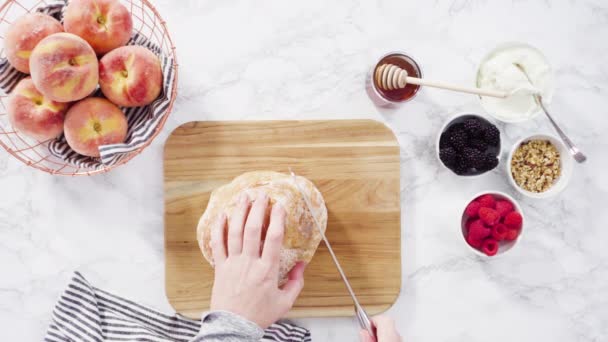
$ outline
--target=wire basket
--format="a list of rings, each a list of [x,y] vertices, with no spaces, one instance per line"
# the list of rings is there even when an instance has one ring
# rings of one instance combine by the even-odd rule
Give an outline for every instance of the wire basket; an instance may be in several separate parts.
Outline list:
[[[89,175],[107,172],[116,167],[124,164],[143,151],[161,131],[172,109],[176,95],[178,67],[175,49],[164,21],[151,3],[146,0],[119,0],[130,11],[133,22],[133,34],[138,33],[160,48],[161,53],[172,57],[171,69],[174,74],[170,94],[167,94],[169,101],[166,111],[158,123],[152,135],[143,145],[125,155],[116,163],[112,165],[103,165],[93,168],[80,166],[60,158],[50,153],[48,146],[48,141],[39,141],[19,133],[12,128],[8,119],[6,102],[8,95],[0,89],[0,145],[9,153],[27,165],[54,175]],[[38,8],[48,5],[46,0],[9,0],[0,6],[0,58],[6,58],[6,53],[4,47],[4,34],[13,21],[26,13],[33,12]]]

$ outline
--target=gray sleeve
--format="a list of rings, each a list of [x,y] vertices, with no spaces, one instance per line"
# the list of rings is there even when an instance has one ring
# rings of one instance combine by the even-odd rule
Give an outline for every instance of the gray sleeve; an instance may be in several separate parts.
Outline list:
[[[195,336],[190,342],[214,342],[218,341],[227,342],[251,342],[258,341],[264,336],[264,330],[254,323],[242,317],[227,311],[211,311],[203,314],[201,320],[201,328],[197,336]]]

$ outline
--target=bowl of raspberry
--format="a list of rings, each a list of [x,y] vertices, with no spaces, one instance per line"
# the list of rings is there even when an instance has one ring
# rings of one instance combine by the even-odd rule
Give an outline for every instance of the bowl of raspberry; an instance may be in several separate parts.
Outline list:
[[[496,168],[499,163],[499,159],[501,151],[501,138],[499,128],[489,120],[481,115],[468,113],[459,113],[448,119],[439,132],[436,143],[436,154],[441,164],[457,175],[471,177],[478,176]]]
[[[510,196],[501,192],[485,192],[476,195],[467,204],[462,215],[461,228],[464,240],[470,248],[476,254],[485,257],[494,257],[505,253],[512,249],[522,237],[524,218],[520,205]]]

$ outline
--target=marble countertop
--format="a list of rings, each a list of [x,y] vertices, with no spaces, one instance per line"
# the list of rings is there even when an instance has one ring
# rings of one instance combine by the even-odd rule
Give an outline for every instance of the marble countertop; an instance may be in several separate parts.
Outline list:
[[[508,1],[463,0],[439,1],[198,1],[153,0],[165,19],[174,39],[181,69],[177,102],[163,132],[146,151],[126,165],[104,175],[89,177],[54,177],[29,168],[2,151],[0,155],[0,328],[0,340],[39,341],[47,326],[54,303],[74,270],[79,270],[97,286],[171,313],[164,292],[162,162],[163,144],[170,131],[182,123],[194,120],[369,118],[382,121],[395,132],[401,145],[402,242],[403,274],[401,294],[389,313],[396,319],[404,341],[608,341],[608,213],[606,209],[608,154],[608,118],[604,113],[608,104],[608,3],[602,0]],[[378,56],[392,50],[405,50],[418,58],[426,77],[471,84],[479,60],[492,48],[505,41],[525,41],[541,49],[554,66],[558,85],[551,110],[589,157],[587,164],[576,167],[569,187],[557,198],[546,200],[523,199],[509,185],[503,167],[475,180],[458,178],[439,165],[433,152],[437,130],[450,114],[461,111],[482,111],[476,97],[425,88],[414,101],[395,109],[377,108],[364,91],[367,72]],[[508,192],[520,201],[527,218],[526,234],[518,247],[504,257],[484,261],[473,255],[460,240],[458,222],[463,205],[474,193],[491,189]],[[356,340],[356,330],[352,318],[298,320],[312,331],[314,341]],[[501,126],[506,145],[527,134],[552,131],[546,120],[542,116],[529,123]]]

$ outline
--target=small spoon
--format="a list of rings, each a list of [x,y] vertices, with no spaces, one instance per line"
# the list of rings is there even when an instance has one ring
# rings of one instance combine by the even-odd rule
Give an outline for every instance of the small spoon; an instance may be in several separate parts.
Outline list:
[[[578,163],[582,163],[586,161],[587,157],[581,152],[562,130],[557,123],[549,113],[544,104],[542,100],[542,95],[539,93],[532,93],[536,101],[540,106],[559,135],[573,157]],[[527,78],[529,83],[533,86],[532,82],[529,76],[526,72],[522,65],[518,63],[513,63]]]

